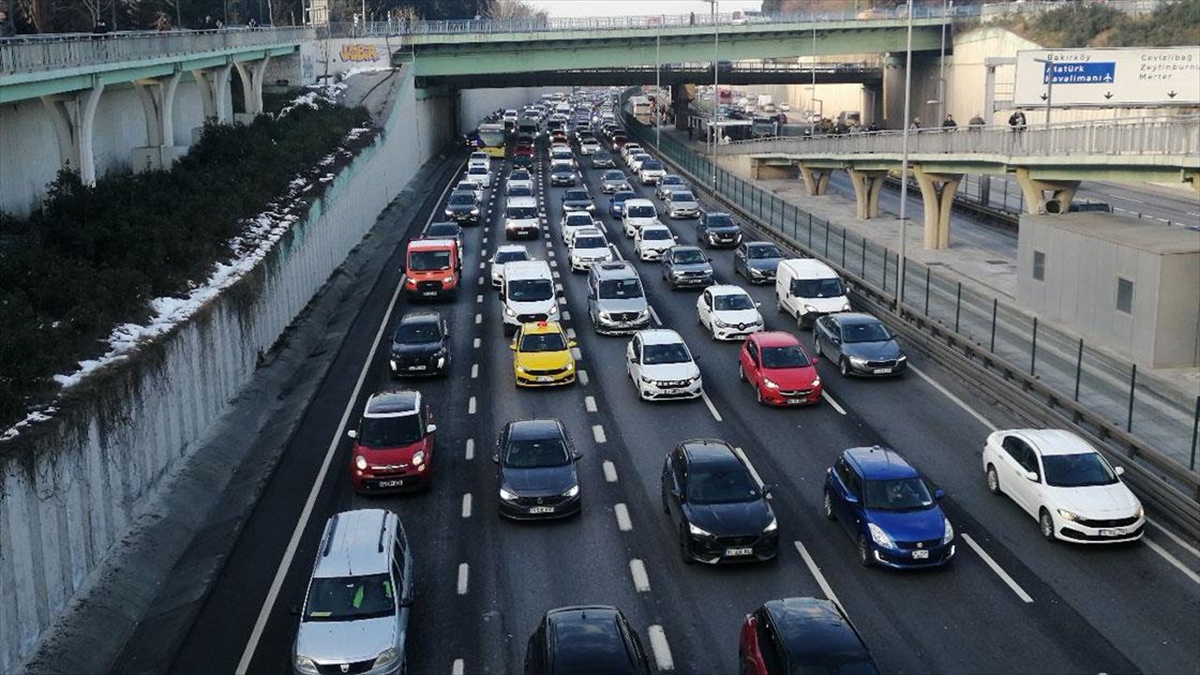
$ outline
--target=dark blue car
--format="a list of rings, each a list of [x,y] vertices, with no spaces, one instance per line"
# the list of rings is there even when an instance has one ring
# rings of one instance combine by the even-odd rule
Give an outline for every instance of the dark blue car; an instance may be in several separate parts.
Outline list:
[[[622,218],[624,210],[624,202],[628,199],[635,199],[639,197],[636,192],[629,190],[619,190],[610,197],[609,202],[609,215],[615,218]]]
[[[930,567],[946,564],[955,554],[954,530],[936,502],[944,495],[940,489],[931,490],[919,472],[894,450],[875,446],[846,449],[828,470],[824,489],[823,508],[826,518],[838,521],[856,543],[860,562],[863,566],[882,565],[895,568]]]

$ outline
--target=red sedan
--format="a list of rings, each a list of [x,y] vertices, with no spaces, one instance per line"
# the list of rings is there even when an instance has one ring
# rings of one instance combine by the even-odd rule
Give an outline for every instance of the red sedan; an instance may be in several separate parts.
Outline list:
[[[815,361],[807,355],[797,338],[790,333],[779,331],[753,333],[747,337],[739,353],[739,379],[749,382],[754,389],[759,403],[779,406],[812,405],[819,401],[822,389],[821,381],[815,368]]]
[[[368,400],[359,427],[346,433],[356,441],[350,457],[352,484],[357,493],[371,493],[409,491],[427,487],[432,483],[433,435],[436,428],[420,393],[415,391],[386,391],[372,395]]]

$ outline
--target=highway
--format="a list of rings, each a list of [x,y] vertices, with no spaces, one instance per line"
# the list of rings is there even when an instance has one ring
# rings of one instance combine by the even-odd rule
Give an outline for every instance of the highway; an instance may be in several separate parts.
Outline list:
[[[637,263],[658,324],[678,330],[699,357],[707,397],[693,402],[640,403],[623,365],[626,338],[596,336],[587,319],[584,276],[570,274],[558,230],[562,188],[548,188],[543,164],[537,188],[545,210],[545,236],[529,244],[533,255],[550,261],[561,287],[561,317],[578,339],[580,382],[564,389],[516,390],[497,297],[487,281],[486,258],[503,239],[502,180],[494,180],[481,227],[468,227],[463,291],[455,302],[437,306],[449,319],[453,343],[451,374],[443,379],[390,382],[385,362],[388,334],[410,304],[399,295],[398,253],[373,288],[362,288],[363,308],[302,420],[169,671],[277,673],[290,671],[290,650],[319,534],[329,516],[341,510],[381,506],[399,514],[414,548],[417,592],[407,648],[411,673],[520,673],[526,641],[547,608],[597,602],[619,606],[639,633],[660,672],[737,673],[737,633],[744,615],[768,599],[806,595],[837,598],[862,633],[881,667],[888,673],[1045,673],[1200,672],[1200,556],[1153,526],[1143,543],[1112,547],[1073,546],[1042,541],[1035,522],[1010,501],[987,493],[978,457],[989,431],[1022,424],[918,353],[909,353],[913,372],[896,380],[843,380],[824,359],[818,365],[829,398],[809,409],[762,408],[736,376],[737,343],[714,343],[697,323],[694,292],[668,290],[655,263]],[[947,492],[943,507],[958,533],[956,559],[945,569],[905,573],[861,568],[851,540],[821,516],[821,486],[828,463],[844,448],[872,444],[894,446]],[[774,563],[714,568],[681,562],[675,534],[658,502],[662,457],[681,440],[696,437],[720,437],[743,449],[764,482],[777,484],[773,497],[781,535],[780,557]],[[437,424],[433,488],[425,493],[372,498],[355,495],[348,478],[349,442],[344,431],[355,424],[369,393],[389,388],[417,388],[427,396]],[[505,421],[542,416],[561,418],[584,457],[579,463],[584,508],[579,518],[553,523],[513,523],[498,518],[493,447]],[[617,256],[631,260],[633,247],[608,216],[595,169],[582,170]],[[775,310],[770,287],[749,287],[771,329],[799,331]],[[713,251],[717,281],[746,285],[731,272],[732,252]],[[667,221],[683,243],[694,243],[694,221]],[[441,203],[430,199],[409,234],[440,213]]]

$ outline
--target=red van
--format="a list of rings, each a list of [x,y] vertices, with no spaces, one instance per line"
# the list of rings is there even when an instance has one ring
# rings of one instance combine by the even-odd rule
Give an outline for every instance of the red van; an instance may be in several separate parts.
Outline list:
[[[444,239],[414,239],[409,242],[406,253],[405,265],[400,270],[405,274],[403,286],[410,299],[437,299],[445,297],[455,298],[459,287],[461,263],[455,241]]]
[[[357,493],[374,493],[416,490],[430,486],[432,479],[433,455],[434,445],[432,435],[437,429],[419,391],[396,390],[376,393],[369,398],[357,429],[348,430],[347,435],[356,441],[350,456],[350,471],[353,487]]]

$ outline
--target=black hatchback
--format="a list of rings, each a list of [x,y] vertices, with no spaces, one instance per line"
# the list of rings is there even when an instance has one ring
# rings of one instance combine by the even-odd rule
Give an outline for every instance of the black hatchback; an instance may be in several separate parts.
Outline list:
[[[558,608],[548,611],[527,643],[524,671],[525,675],[589,675],[601,673],[608,675],[647,675],[651,672],[647,655],[637,635],[619,609],[611,606],[596,605]]]
[[[740,634],[739,645],[740,672],[752,675],[785,675],[799,673],[822,673],[852,675],[877,675],[879,671],[860,635],[837,604],[825,599],[809,598],[789,598],[767,602],[745,618]]]
[[[499,515],[514,519],[525,520],[568,517],[579,513],[581,509],[580,485],[574,464],[583,456],[575,451],[561,422],[557,418],[510,421],[501,432],[493,459],[498,466]]]
[[[393,339],[389,361],[389,367],[392,377],[445,374],[450,362],[449,343],[449,330],[443,317],[436,311],[410,312],[403,316],[397,326]]]

